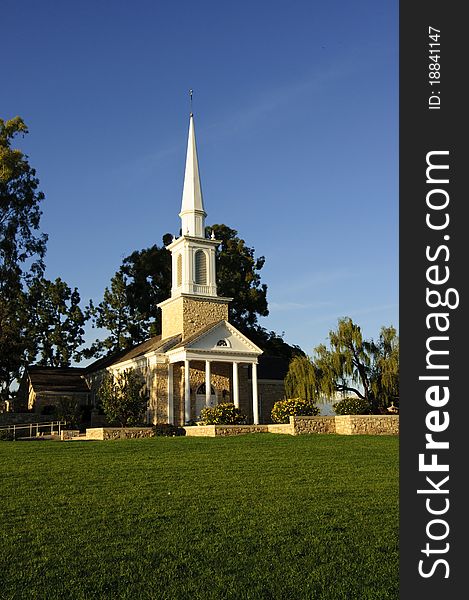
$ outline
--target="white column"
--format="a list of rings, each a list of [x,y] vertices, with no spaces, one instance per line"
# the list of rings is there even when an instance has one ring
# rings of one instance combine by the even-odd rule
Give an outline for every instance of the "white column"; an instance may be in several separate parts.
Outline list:
[[[211,364],[209,360],[206,360],[205,363],[205,403],[206,407],[210,407],[211,393]]]
[[[173,391],[173,365],[171,362],[168,366],[167,394],[168,400],[167,410],[168,418],[168,423],[173,424],[174,422],[174,414]]]
[[[192,265],[190,249],[186,242],[183,249],[183,286],[182,291],[188,293],[193,292],[192,283]],[[183,236],[185,233],[183,230]]]
[[[258,397],[257,374],[257,364],[253,363],[252,366],[252,386],[253,408],[253,420],[254,424],[259,424],[259,414]]]
[[[210,249],[210,277],[209,284],[211,287],[212,292],[215,296],[216,294],[216,278],[215,249],[214,248]]]
[[[237,362],[233,362],[233,401],[236,408],[239,408],[239,390],[238,369],[238,364]]]
[[[184,362],[184,367],[185,389],[185,400],[184,404],[185,410],[185,424],[189,422],[191,418],[190,407],[190,361],[186,359]]]

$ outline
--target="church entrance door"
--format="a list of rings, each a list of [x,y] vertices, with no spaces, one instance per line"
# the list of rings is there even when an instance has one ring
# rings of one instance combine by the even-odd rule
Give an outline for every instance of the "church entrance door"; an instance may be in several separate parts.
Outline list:
[[[204,382],[196,391],[196,414],[199,418],[201,410],[206,406],[206,388]],[[215,390],[213,386],[211,386],[210,406],[212,407],[217,404],[217,398]]]

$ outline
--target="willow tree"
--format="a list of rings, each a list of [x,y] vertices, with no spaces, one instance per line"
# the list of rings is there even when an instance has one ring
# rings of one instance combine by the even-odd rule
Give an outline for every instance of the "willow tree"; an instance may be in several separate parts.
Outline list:
[[[287,396],[309,399],[332,398],[338,393],[344,394],[353,393],[368,402],[371,411],[375,413],[385,412],[390,403],[398,404],[399,396],[399,343],[396,330],[392,327],[383,327],[377,341],[363,339],[361,328],[349,318],[339,319],[337,330],[329,332],[329,347],[322,345],[316,347],[312,357],[297,357],[292,360],[285,381]]]
[[[312,400],[316,401],[318,398],[318,385],[316,369],[310,357],[300,355],[293,358],[290,362],[289,369],[285,378],[285,390],[288,398],[293,398],[298,397],[307,400]]]

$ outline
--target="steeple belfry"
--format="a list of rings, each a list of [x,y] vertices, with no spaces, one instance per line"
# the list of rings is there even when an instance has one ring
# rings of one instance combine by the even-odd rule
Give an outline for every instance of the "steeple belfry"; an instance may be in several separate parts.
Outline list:
[[[182,200],[181,211],[179,214],[182,222],[182,235],[186,235],[196,237],[205,237],[205,221],[206,213],[204,209],[200,179],[194,125],[194,118],[191,111],[190,116],[188,140]]]

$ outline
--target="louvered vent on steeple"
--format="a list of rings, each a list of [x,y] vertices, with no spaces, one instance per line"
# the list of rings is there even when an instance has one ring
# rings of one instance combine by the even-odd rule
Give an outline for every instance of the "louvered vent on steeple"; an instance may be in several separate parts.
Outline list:
[[[202,250],[197,250],[195,254],[195,283],[199,285],[207,285],[207,264],[205,252]]]

